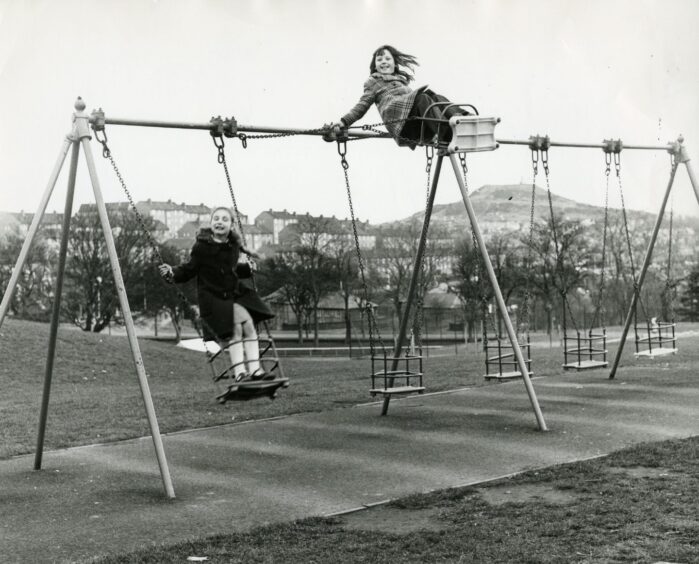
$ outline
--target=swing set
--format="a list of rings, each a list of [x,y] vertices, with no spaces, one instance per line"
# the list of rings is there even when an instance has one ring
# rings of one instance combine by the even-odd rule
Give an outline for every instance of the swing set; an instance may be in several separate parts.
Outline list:
[[[545,159],[548,183],[548,147],[569,147],[606,148],[608,144],[557,143],[538,137],[527,140],[496,140],[494,130],[500,118],[473,116],[454,116],[447,120],[438,116],[451,106],[428,109],[420,119],[437,121],[439,127],[450,128],[453,136],[448,143],[425,144],[427,153],[428,192],[422,228],[398,335],[392,352],[388,351],[381,339],[372,306],[368,299],[364,263],[359,245],[348,174],[347,142],[365,139],[390,138],[387,133],[368,125],[341,130],[284,128],[240,125],[233,119],[213,118],[209,123],[186,123],[107,118],[101,110],[86,114],[83,99],[76,100],[71,132],[66,136],[0,304],[0,327],[4,320],[14,291],[68,152],[72,149],[53,304],[34,468],[40,470],[53,367],[78,159],[81,147],[84,153],[121,309],[166,495],[171,498],[175,496],[146,374],[125,289],[113,236],[92,152],[90,126],[103,148],[103,156],[109,160],[134,210],[135,205],[107,146],[105,125],[121,125],[210,131],[218,151],[218,160],[223,166],[241,234],[242,225],[224,154],[224,138],[238,138],[245,149],[249,140],[312,134],[337,143],[353,222],[354,236],[370,330],[372,373],[371,394],[383,396],[382,416],[386,414],[392,395],[424,392],[420,333],[422,292],[418,294],[419,280],[423,270],[428,230],[443,160],[449,157],[470,222],[474,246],[480,254],[480,266],[485,270],[500,319],[505,327],[509,343],[507,353],[499,345],[497,358],[492,359],[502,376],[505,355],[523,381],[540,431],[547,429],[531,380],[531,360],[524,357],[522,349],[526,349],[529,358],[528,331],[524,348],[511,321],[469,196],[465,152],[495,151],[500,145],[533,145]],[[699,202],[699,186],[689,163],[689,156],[681,138],[664,146],[624,146],[625,149],[663,150],[673,155],[671,175],[641,271],[635,282],[631,306],[610,378],[614,376],[641,290],[677,167],[684,162]],[[263,382],[247,384],[227,382],[226,390],[218,396],[219,401],[252,399],[263,396],[273,397],[277,389],[289,386],[268,329],[268,338],[261,353],[275,375],[269,386]],[[208,354],[214,380],[218,382],[230,381],[230,368],[222,351]],[[412,306],[417,297],[417,308],[413,317],[412,338],[417,345],[403,355]],[[438,158],[430,187],[431,162],[435,151]],[[375,340],[380,341],[381,354],[374,349]],[[152,239],[141,219],[147,238]],[[224,366],[214,367],[219,360]]]

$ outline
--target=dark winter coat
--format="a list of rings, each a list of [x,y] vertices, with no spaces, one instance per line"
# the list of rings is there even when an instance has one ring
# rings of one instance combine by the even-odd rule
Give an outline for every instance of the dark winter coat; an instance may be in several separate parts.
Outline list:
[[[401,139],[401,132],[413,107],[416,96],[426,88],[426,86],[413,90],[409,87],[407,79],[401,75],[394,74],[388,75],[379,72],[371,74],[364,86],[364,92],[357,104],[345,115],[341,119],[348,127],[364,116],[371,106],[375,103],[387,129],[399,145],[404,145],[414,147],[414,143],[406,139]]]
[[[259,297],[250,281],[251,272],[248,264],[238,263],[241,250],[240,238],[232,231],[227,241],[223,243],[216,242],[213,238],[213,232],[208,227],[198,233],[188,262],[173,268],[173,280],[178,283],[185,282],[195,277],[197,281],[197,294],[203,331],[205,340],[226,340],[232,335],[233,319],[233,304],[238,303],[247,309],[255,323],[274,317],[270,309]]]

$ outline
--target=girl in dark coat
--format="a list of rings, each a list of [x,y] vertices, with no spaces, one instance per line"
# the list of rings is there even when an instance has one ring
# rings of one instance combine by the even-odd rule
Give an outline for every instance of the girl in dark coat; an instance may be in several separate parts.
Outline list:
[[[255,327],[256,323],[274,317],[270,309],[260,298],[245,278],[251,278],[250,264],[238,263],[241,252],[251,256],[256,256],[242,247],[239,235],[232,230],[232,215],[227,207],[218,207],[211,214],[211,228],[200,229],[191,252],[189,261],[173,268],[168,264],[159,265],[160,276],[177,283],[185,282],[195,277],[197,281],[197,295],[205,340],[228,341],[230,358],[236,381],[249,377],[253,379],[271,378],[260,365],[258,337]]]
[[[451,138],[451,129],[442,125],[439,129],[436,122],[424,121],[424,137],[420,138],[422,122],[416,119],[422,116],[429,106],[436,102],[449,102],[447,98],[431,91],[425,85],[413,91],[407,84],[413,80],[412,69],[418,65],[416,57],[401,52],[389,45],[383,45],[374,52],[370,64],[370,76],[364,85],[364,92],[357,104],[336,123],[332,123],[330,127],[348,127],[364,116],[372,104],[376,104],[387,130],[400,146],[408,146],[413,150],[418,143],[431,142],[439,132],[441,142],[448,142]],[[469,112],[457,107],[452,107],[444,111],[445,105],[434,107],[426,117],[441,119],[448,119],[454,115],[469,115]]]

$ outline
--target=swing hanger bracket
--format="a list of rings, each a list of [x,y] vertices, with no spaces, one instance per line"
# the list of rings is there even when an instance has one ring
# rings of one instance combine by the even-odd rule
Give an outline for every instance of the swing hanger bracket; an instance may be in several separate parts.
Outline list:
[[[540,151],[548,151],[551,145],[550,139],[548,135],[544,136],[537,135],[535,136],[529,136],[529,147],[533,152]]]
[[[604,139],[603,142],[603,151],[607,154],[616,153],[620,153],[623,148],[623,142],[619,139]]]
[[[94,132],[104,132],[106,124],[106,119],[105,114],[102,108],[97,109],[99,110],[93,110],[90,116],[89,121]]]
[[[323,132],[322,139],[327,142],[333,142],[337,141],[339,143],[343,142],[346,143],[349,138],[348,133],[348,129],[345,127],[341,127],[337,125],[333,127],[325,127]]]
[[[225,137],[230,138],[236,137],[238,132],[238,125],[236,119],[233,117],[224,119],[220,116],[216,117],[212,117],[210,121],[210,133],[212,137],[217,138]]]

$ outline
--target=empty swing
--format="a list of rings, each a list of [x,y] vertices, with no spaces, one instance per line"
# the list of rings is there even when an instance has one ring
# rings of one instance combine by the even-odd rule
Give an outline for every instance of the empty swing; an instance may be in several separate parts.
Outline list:
[[[637,296],[637,305],[640,305],[644,321],[638,321],[638,307],[634,307],[633,314],[635,350],[635,358],[646,357],[652,359],[656,357],[677,353],[676,324],[674,318],[674,302],[676,291],[676,286],[672,278],[672,255],[673,221],[674,210],[671,206],[668,230],[668,248],[667,263],[665,273],[665,282],[661,298],[669,320],[659,320],[657,316],[650,316],[640,291],[634,258],[623,193],[621,177],[620,146],[618,151],[614,153],[614,161],[620,197],[624,230],[633,283],[633,291]]]
[[[559,279],[559,290],[562,302],[562,321],[564,360],[562,367],[566,370],[574,370],[578,371],[602,368],[608,366],[606,340],[606,329],[601,322],[600,315],[602,304],[602,296],[604,285],[606,254],[606,242],[608,227],[608,198],[605,194],[605,207],[600,288],[597,304],[590,328],[585,332],[579,329],[568,298],[568,285],[564,267],[562,254],[558,236],[550,186],[550,174],[548,156],[548,141],[541,151],[542,164],[544,168],[547,188],[547,193],[555,255],[555,270]],[[567,313],[576,333],[572,336],[567,326]],[[607,157],[607,194],[608,192],[608,182],[609,160]],[[610,147],[609,143],[604,151]]]
[[[509,339],[503,339],[491,315],[492,306],[485,298],[482,291],[483,309],[483,348],[486,355],[486,370],[485,379],[503,381],[521,378],[522,374]],[[529,315],[530,317],[532,254],[536,196],[536,181],[538,173],[539,153],[544,140],[539,137],[531,137],[530,142],[532,169],[533,173],[530,203],[530,219],[527,255],[525,266],[526,277],[524,298],[522,303],[521,314],[517,316],[515,332],[519,346],[522,352],[529,376],[533,375],[531,368],[531,349]],[[490,317],[495,334],[493,340],[488,337],[485,319]],[[478,271],[478,278],[481,279],[482,268],[479,256],[477,265]],[[477,251],[474,238],[474,251]]]
[[[373,305],[369,299],[368,285],[366,279],[365,266],[360,244],[353,204],[348,172],[349,165],[346,159],[346,137],[337,137],[337,144],[344,176],[357,259],[363,296],[362,297],[368,325],[371,363],[371,386],[369,392],[374,397],[378,395],[388,398],[394,395],[403,395],[415,393],[423,394],[426,388],[423,384],[423,358],[421,348],[409,347],[403,356],[397,356],[393,353],[388,351],[381,336]],[[431,161],[431,156],[428,149],[427,171],[429,185],[429,177]],[[376,349],[376,340],[381,348],[380,355]],[[412,333],[420,332],[419,328]]]

